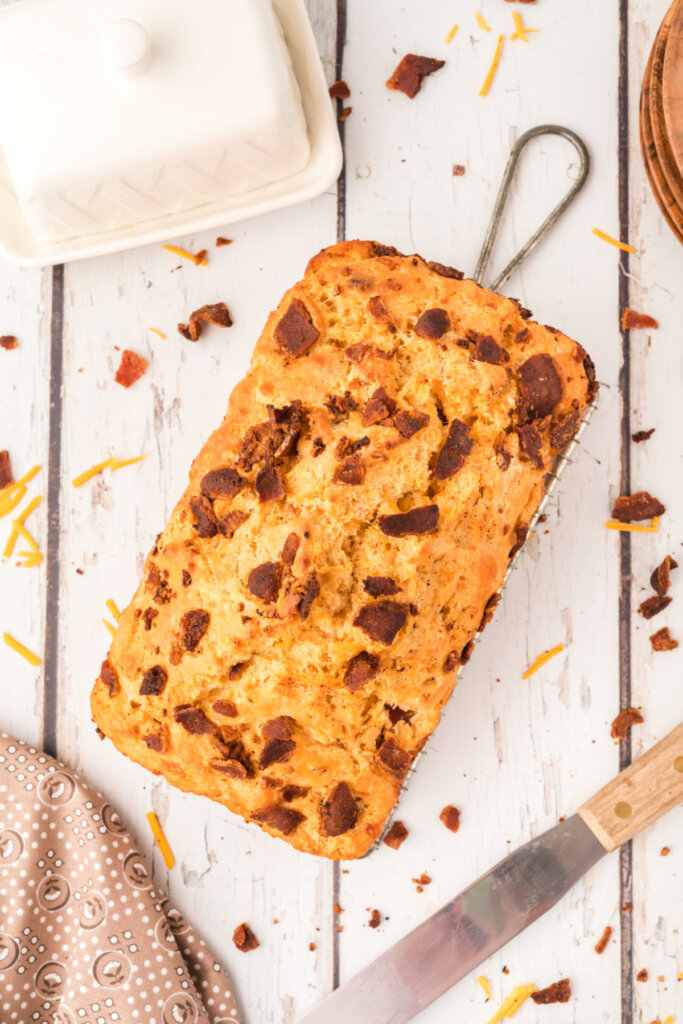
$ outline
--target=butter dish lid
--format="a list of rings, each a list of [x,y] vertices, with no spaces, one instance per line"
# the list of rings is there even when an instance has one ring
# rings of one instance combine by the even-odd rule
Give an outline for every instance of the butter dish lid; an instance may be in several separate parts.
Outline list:
[[[1,178],[18,208],[11,211],[10,228],[0,226],[0,250],[21,262],[56,262],[222,224],[322,192],[335,179],[341,161],[338,134],[311,28],[301,0],[139,0],[25,0],[0,12],[0,73],[5,84],[0,95]],[[0,194],[0,222],[7,198]]]

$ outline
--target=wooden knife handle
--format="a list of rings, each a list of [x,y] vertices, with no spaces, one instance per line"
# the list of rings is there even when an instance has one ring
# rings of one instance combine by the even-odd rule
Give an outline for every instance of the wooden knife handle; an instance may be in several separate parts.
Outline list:
[[[582,806],[577,812],[607,851],[611,851],[630,839],[661,816],[683,801],[683,722],[662,740],[635,761]]]

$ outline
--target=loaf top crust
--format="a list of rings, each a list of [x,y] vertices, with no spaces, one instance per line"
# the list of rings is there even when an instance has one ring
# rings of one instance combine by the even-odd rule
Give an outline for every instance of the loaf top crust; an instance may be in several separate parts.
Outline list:
[[[581,346],[553,328],[538,325],[517,302],[482,288],[452,269],[370,242],[352,240],[321,251],[268,319],[246,376],[233,390],[225,418],[192,464],[188,486],[146,561],[143,581],[123,615],[90,699],[95,723],[122,752],[182,789],[208,796],[303,851],[336,859],[361,857],[381,833],[411,762],[435,728],[476,634],[491,617],[510,558],[523,542],[554,457],[572,438],[597,387],[592,363]]]

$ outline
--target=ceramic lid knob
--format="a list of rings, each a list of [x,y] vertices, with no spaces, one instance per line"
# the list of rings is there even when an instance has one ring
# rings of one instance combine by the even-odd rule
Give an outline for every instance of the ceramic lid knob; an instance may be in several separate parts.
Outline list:
[[[143,26],[137,21],[130,19],[117,19],[108,24],[102,35],[100,43],[101,54],[106,62],[111,68],[121,72],[129,72],[138,71],[146,61],[150,51],[149,38]]]

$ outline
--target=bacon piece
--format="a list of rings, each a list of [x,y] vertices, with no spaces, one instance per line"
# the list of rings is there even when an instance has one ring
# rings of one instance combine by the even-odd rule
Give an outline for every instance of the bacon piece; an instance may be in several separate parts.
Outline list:
[[[288,760],[296,746],[295,741],[274,738],[268,740],[264,746],[260,756],[259,766],[262,770],[268,768],[271,764]]]
[[[385,535],[393,537],[402,537],[410,535],[422,535],[436,532],[438,528],[439,516],[439,506],[434,504],[412,509],[406,512],[379,517],[379,528]]]
[[[403,822],[395,820],[392,824],[383,841],[386,845],[395,850],[399,848],[408,836],[409,832]]]
[[[391,324],[392,320],[384,304],[382,297],[378,295],[375,295],[370,298],[367,305],[368,310],[371,316],[378,322]]]
[[[387,600],[381,600],[363,607],[357,614],[353,621],[354,625],[360,628],[372,639],[387,646],[392,644],[397,634],[405,623],[408,615],[408,605]]]
[[[345,80],[338,80],[329,87],[329,94],[332,99],[345,99],[350,97],[351,93],[348,85]]]
[[[174,720],[184,728],[186,732],[192,735],[214,734],[214,727],[201,709],[187,705],[180,705],[175,707],[173,712]]]
[[[401,589],[392,578],[380,576],[370,576],[363,579],[363,587],[365,591],[373,597],[392,596],[399,592]]]
[[[510,357],[508,352],[496,342],[494,338],[488,335],[478,334],[475,342],[474,359],[480,361],[496,365],[501,365],[509,361]]]
[[[246,481],[231,467],[223,466],[206,473],[200,483],[200,490],[205,497],[212,500],[220,499],[229,500],[241,491]]]
[[[156,665],[145,671],[139,690],[140,695],[145,696],[157,696],[162,693],[168,680],[168,674],[165,668],[160,665]]]
[[[544,989],[532,993],[531,997],[534,1003],[538,1005],[546,1005],[558,1003],[568,1003],[571,997],[571,987],[569,979],[566,978],[552,984]]]
[[[228,308],[224,302],[204,305],[190,314],[188,325],[178,323],[178,331],[186,338],[194,342],[198,340],[202,333],[204,323],[209,323],[224,328],[231,327],[233,322]]]
[[[426,77],[434,73],[444,66],[444,61],[409,53],[403,57],[386,83],[389,89],[402,92],[412,100],[420,90],[423,82]]]
[[[362,484],[365,476],[365,468],[359,454],[355,454],[345,458],[341,464],[335,471],[333,478],[334,482],[343,483],[352,486],[356,486]]]
[[[383,742],[378,751],[378,757],[389,770],[394,774],[400,777],[404,775],[408,768],[412,759],[409,753],[402,748],[392,737]]]
[[[377,388],[368,401],[363,411],[362,418],[362,422],[363,426],[373,425],[386,419],[392,415],[396,409],[396,404],[387,393],[383,387]]]
[[[9,351],[18,348],[18,342],[16,336],[5,335],[7,336],[0,336],[0,348]]]
[[[296,533],[292,532],[287,537],[282,551],[281,558],[283,565],[290,566],[293,564],[300,544],[300,539]]]
[[[518,371],[522,398],[518,405],[519,417],[522,424],[550,415],[562,398],[562,381],[554,360],[549,354],[541,353],[532,356],[521,365]]]
[[[375,654],[362,651],[348,661],[344,677],[344,684],[352,693],[360,689],[371,679],[376,675],[379,668],[380,658]]]
[[[427,424],[429,420],[429,415],[425,413],[417,411],[409,411],[401,410],[394,415],[394,425],[401,435],[406,438],[410,438]]]
[[[622,330],[645,328],[657,329],[659,325],[657,320],[650,316],[631,309],[627,306],[623,312],[621,322]]]
[[[204,539],[214,537],[218,531],[218,522],[214,512],[210,501],[202,495],[194,496],[190,501],[190,507],[196,518],[195,528],[199,537]]]
[[[427,266],[434,272],[441,276],[452,279],[461,280],[464,278],[464,273],[458,269],[433,261],[428,261]]]
[[[670,584],[670,570],[678,568],[678,564],[671,555],[667,555],[659,566],[653,572],[650,578],[650,584],[659,596],[665,596],[669,590]]]
[[[540,470],[543,466],[543,460],[541,454],[542,438],[533,422],[524,426],[518,426],[517,431],[521,450],[526,457]]]
[[[106,658],[101,664],[100,675],[101,682],[108,688],[109,696],[112,699],[119,691],[119,684],[117,674]]]
[[[293,299],[287,311],[277,324],[274,332],[275,338],[283,351],[290,356],[299,357],[309,350],[319,337],[319,332],[312,323],[312,319],[305,305],[299,299]]]
[[[678,647],[678,642],[671,635],[668,627],[664,627],[651,636],[650,640],[653,650],[657,652],[672,650]]]
[[[291,834],[305,818],[304,814],[291,808],[287,808],[277,804],[273,804],[257,811],[252,814],[252,820],[265,825],[285,835]]]
[[[416,322],[415,327],[415,333],[422,338],[430,340],[439,340],[446,332],[450,326],[450,320],[447,311],[442,308],[435,307],[425,310],[420,316]]]
[[[282,573],[282,566],[280,562],[265,562],[253,569],[248,576],[247,584],[249,591],[268,605],[277,599],[281,583]]]
[[[612,738],[621,740],[625,739],[630,728],[635,724],[642,723],[644,720],[640,712],[635,707],[629,707],[622,710],[612,722],[610,734]]]
[[[269,501],[279,500],[285,497],[286,492],[283,475],[279,467],[267,464],[257,475],[255,481],[255,487],[260,503],[265,503]]]
[[[241,923],[235,930],[233,934],[233,941],[236,947],[243,952],[247,952],[258,948],[259,943],[249,926],[245,923]]]
[[[280,795],[280,799],[287,803],[291,802],[292,800],[302,798],[308,794],[310,788],[300,786],[295,784],[291,784],[282,787],[279,794]]]
[[[665,506],[658,500],[645,491],[641,491],[629,496],[621,496],[617,498],[612,511],[612,517],[621,522],[636,522],[663,515],[666,510]]]
[[[209,612],[199,609],[189,611],[184,614],[181,620],[182,638],[184,646],[187,651],[195,651],[200,641],[207,631],[210,619]]]
[[[0,491],[12,484],[14,481],[9,453],[6,449],[5,450],[0,451]]]
[[[642,602],[638,609],[639,613],[646,619],[651,619],[665,609],[672,601],[672,597],[663,596],[656,594]]]
[[[127,349],[123,351],[120,364],[115,375],[115,381],[127,389],[144,374],[148,364],[146,360],[131,350]]]
[[[460,826],[460,811],[452,805],[448,805],[441,810],[440,819],[444,826],[452,832],[456,833]]]
[[[249,513],[237,510],[234,510],[229,512],[218,521],[218,532],[227,538],[231,538],[239,527],[245,523],[249,517]]]
[[[552,447],[558,450],[562,449],[575,435],[579,427],[581,420],[581,411],[578,407],[553,426],[550,432],[550,442]]]
[[[640,430],[636,432],[631,435],[632,441],[636,443],[640,443],[645,441],[649,439],[655,431],[655,428],[651,428],[647,430]]]
[[[351,789],[346,782],[339,782],[323,802],[321,808],[321,831],[330,838],[349,832],[357,823],[359,815],[359,809]]]
[[[474,441],[468,436],[470,428],[456,417],[452,422],[445,442],[437,458],[434,471],[437,479],[444,480],[456,474],[464,466],[465,456],[471,451]]]
[[[237,717],[238,713],[236,705],[231,700],[217,700],[212,705],[212,709],[215,713],[225,717]]]

